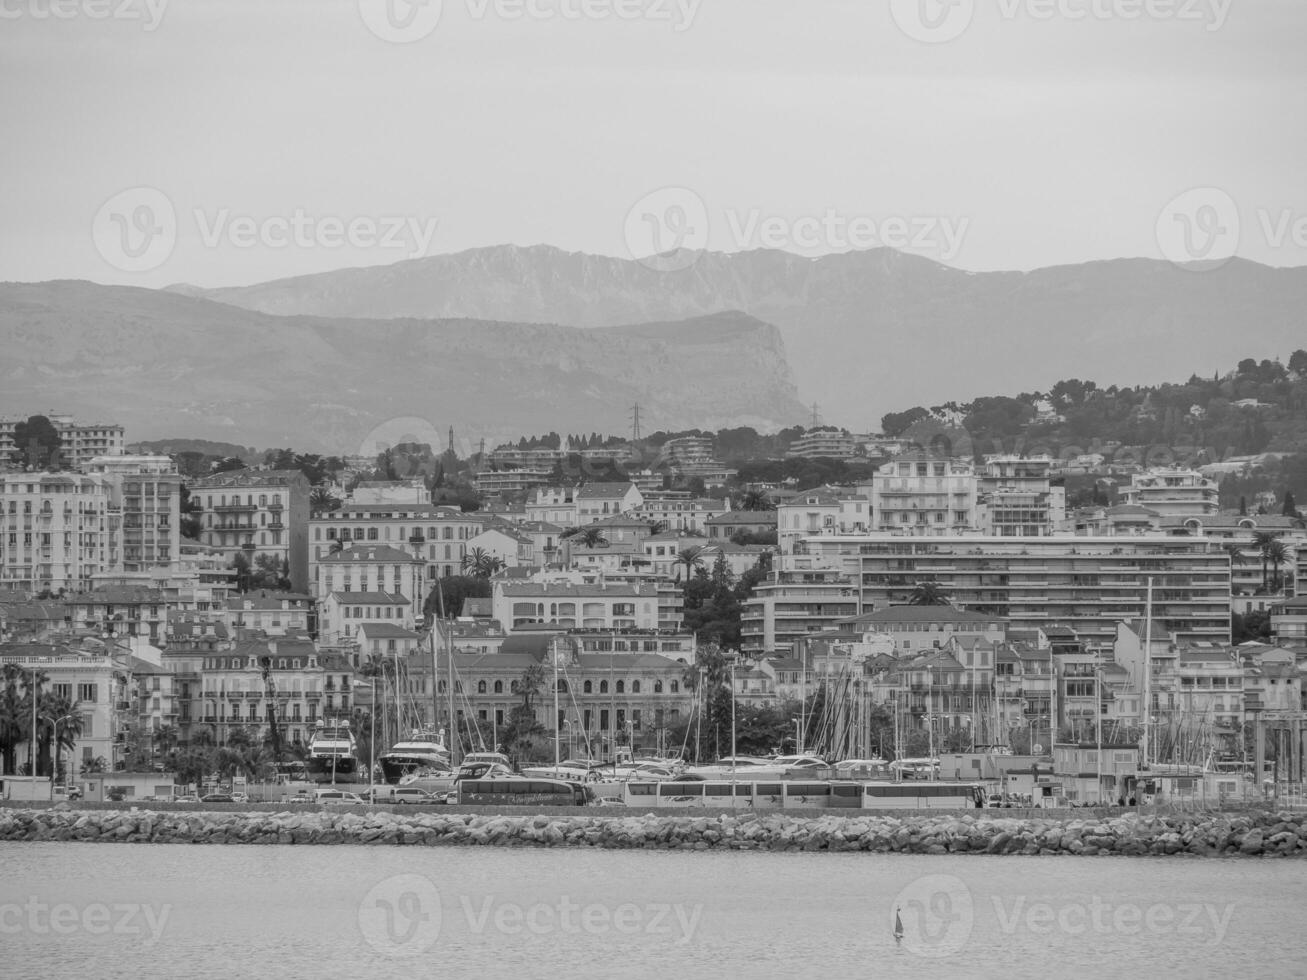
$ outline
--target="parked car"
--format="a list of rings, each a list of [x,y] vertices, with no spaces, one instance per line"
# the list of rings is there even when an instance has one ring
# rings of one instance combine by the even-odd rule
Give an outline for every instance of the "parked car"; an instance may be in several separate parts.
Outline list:
[[[210,793],[201,798],[199,802],[208,803],[231,803],[236,802],[231,794],[219,793]]]
[[[417,786],[398,786],[391,789],[389,802],[396,804],[428,804],[437,802],[432,794]],[[379,791],[379,798],[377,802],[387,802]]]
[[[243,804],[248,804],[250,801],[248,795],[242,792],[231,793],[232,798],[232,802]]]
[[[356,794],[339,790],[323,789],[316,792],[315,803],[326,805],[363,805],[366,801]]]

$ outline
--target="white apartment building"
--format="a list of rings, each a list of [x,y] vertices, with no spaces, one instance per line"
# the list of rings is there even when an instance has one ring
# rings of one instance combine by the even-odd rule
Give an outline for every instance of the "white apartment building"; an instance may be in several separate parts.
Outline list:
[[[600,629],[632,629],[655,630],[659,628],[659,589],[653,584],[577,584],[495,581],[492,599],[493,618],[511,632],[532,624],[553,624],[567,628]]]
[[[314,512],[308,522],[309,548],[309,578],[312,590],[317,595],[321,574],[321,562],[338,546],[379,545],[406,552],[409,558],[420,560],[425,566],[426,580],[460,574],[462,557],[470,550],[470,540],[485,530],[485,518],[475,513],[465,513],[454,507],[426,504],[346,504],[337,510]]]
[[[869,496],[875,530],[903,535],[926,536],[944,536],[978,529],[980,524],[977,509],[977,480],[971,464],[949,458],[917,453],[902,455],[882,465],[873,476]]]
[[[858,455],[859,442],[850,434],[841,430],[831,428],[814,430],[806,433],[795,440],[785,454],[790,457],[811,458],[850,459]]]
[[[190,484],[191,497],[201,505],[201,543],[233,556],[245,551],[252,563],[264,554],[289,565],[291,588],[303,592],[309,588],[308,548],[309,484],[299,470],[265,470],[243,469],[216,474]]]
[[[110,567],[111,548],[109,515],[111,500],[110,487],[104,477],[63,472],[55,473],[0,473],[0,587],[28,592],[90,590],[94,575]]]
[[[61,458],[59,464],[64,468],[80,470],[94,457],[121,454],[125,451],[125,431],[123,426],[110,423],[79,424],[72,415],[47,415],[62,441],[60,449]],[[14,434],[18,424],[27,420],[23,418],[0,418],[0,467],[15,463],[17,448],[14,443]]]
[[[793,554],[796,542],[803,538],[815,535],[843,535],[861,533],[871,529],[872,514],[869,499],[863,494],[839,488],[826,487],[807,491],[791,500],[778,504],[776,511],[778,546],[782,554]]]
[[[426,561],[411,554],[390,546],[356,542],[341,550],[324,556],[318,560],[318,578],[314,594],[319,603],[319,633],[328,643],[344,635],[346,613],[333,614],[333,609],[365,605],[385,610],[381,615],[348,613],[348,619],[383,619],[410,628],[422,614],[422,606],[427,594]],[[350,598],[351,593],[367,594],[370,598],[367,602]],[[401,605],[406,612],[397,616],[394,609]]]
[[[1130,484],[1120,489],[1124,503],[1147,507],[1163,517],[1201,517],[1217,514],[1219,507],[1219,488],[1216,482],[1191,469],[1168,469],[1160,468],[1134,475]]]
[[[1051,484],[1052,457],[987,456],[977,481],[978,513],[980,526],[984,533],[994,536],[1037,536],[1051,534],[1065,519],[1065,489]]]

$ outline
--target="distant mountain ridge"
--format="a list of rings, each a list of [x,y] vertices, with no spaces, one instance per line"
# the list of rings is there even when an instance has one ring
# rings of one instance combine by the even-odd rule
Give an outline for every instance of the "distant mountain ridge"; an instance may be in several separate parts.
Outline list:
[[[609,330],[463,319],[361,319],[270,315],[175,292],[60,281],[34,284],[0,283],[0,410],[11,415],[54,407],[80,416],[121,422],[133,443],[178,436],[304,451],[376,453],[378,442],[423,441],[445,449],[449,426],[468,443],[456,447],[466,456],[483,436],[488,443],[538,430],[626,432],[632,404],[640,402],[642,418],[662,428],[749,425],[770,430],[802,420],[803,413],[778,329],[742,313],[721,313],[685,323],[652,323]]]
[[[586,327],[662,322],[738,309],[780,328],[801,395],[818,400],[826,420],[857,429],[875,428],[884,412],[997,392],[1038,390],[1068,376],[1092,379],[1104,385],[1176,381],[1249,357],[1263,358],[1299,345],[1307,296],[1307,268],[1275,269],[1238,259],[1203,273],[1152,259],[1121,259],[1019,272],[967,272],[885,248],[810,258],[777,251],[706,252],[681,272],[660,272],[636,261],[538,247],[499,246],[409,260],[386,266],[340,270],[246,286],[204,290],[176,287],[221,302],[269,313],[370,317],[463,317],[516,322],[551,322]]]

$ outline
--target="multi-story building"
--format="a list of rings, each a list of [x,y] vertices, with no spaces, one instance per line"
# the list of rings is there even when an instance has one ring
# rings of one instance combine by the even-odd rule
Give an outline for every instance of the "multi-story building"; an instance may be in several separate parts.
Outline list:
[[[418,505],[429,503],[432,498],[421,477],[406,481],[361,481],[349,492],[345,505],[393,504]]]
[[[1052,464],[1051,457],[991,456],[986,459],[977,483],[979,524],[986,534],[997,536],[1034,536],[1050,534],[1065,521],[1065,492],[1063,486],[1052,487],[1050,475]]]
[[[868,497],[864,494],[841,488],[825,487],[805,492],[777,505],[778,546],[783,555],[793,554],[797,541],[815,535],[844,535],[864,532],[871,528],[873,517]]]
[[[180,557],[180,502],[182,479],[170,457],[157,455],[96,456],[85,465],[88,473],[104,476],[109,493],[110,566],[127,572],[143,572],[162,567],[174,567]]]
[[[711,539],[725,538],[729,539],[739,534],[760,535],[768,534],[776,535],[778,516],[776,511],[768,510],[761,511],[729,510],[723,513],[705,519],[703,523],[707,536]]]
[[[109,483],[102,477],[61,472],[57,473],[0,473],[0,587],[32,592],[68,590],[75,591],[90,588],[93,576],[111,565],[110,509],[112,501]]]
[[[1120,489],[1124,503],[1147,507],[1163,517],[1199,517],[1216,514],[1219,508],[1219,488],[1216,482],[1191,469],[1151,469],[1144,473],[1133,475],[1131,483]]]
[[[953,637],[985,640],[997,644],[1007,639],[1007,623],[1003,618],[990,614],[965,610],[945,605],[909,605],[891,606],[838,622],[835,629],[862,634],[876,634],[888,639],[889,647],[898,658],[945,647]]]
[[[325,642],[340,642],[352,636],[361,621],[380,619],[411,629],[421,615],[426,593],[426,562],[413,555],[385,544],[357,543],[318,559],[319,572],[315,594],[318,604],[320,634]]]
[[[684,464],[696,464],[715,463],[714,442],[712,436],[681,436],[667,440],[662,447],[659,460],[675,467]]]
[[[235,729],[246,729],[261,737],[267,731],[268,682],[262,675],[266,659],[281,737],[286,745],[306,744],[316,723],[326,718],[348,716],[352,705],[353,667],[342,657],[317,651],[311,641],[286,637],[239,642],[231,649],[188,654],[187,659],[199,661],[174,668],[185,689],[183,702],[191,704],[186,712],[182,738],[191,739],[202,730],[217,744],[224,744]]]
[[[833,428],[823,428],[809,431],[792,442],[786,453],[786,457],[811,458],[850,459],[858,455],[859,443],[856,438],[845,431]]]
[[[520,493],[548,485],[554,477],[554,468],[536,467],[523,467],[499,470],[485,469],[478,472],[474,480],[477,491],[484,495]]]
[[[110,423],[78,424],[74,417],[66,415],[48,415],[49,419],[61,438],[59,466],[64,469],[81,470],[92,458],[123,453],[125,432],[123,426]],[[17,425],[27,420],[23,418],[0,418],[0,468],[14,464],[17,457],[14,436]]]
[[[632,483],[610,483],[586,483],[575,490],[574,497],[577,509],[576,524],[583,526],[616,514],[629,514],[639,510],[644,500],[643,493]]]
[[[744,604],[741,617],[742,650],[746,656],[757,657],[765,654],[794,652],[796,643],[806,637],[833,628],[841,621],[857,616],[860,611],[856,589],[852,581],[840,571],[795,558],[775,571],[773,579],[757,584],[752,595]]]
[[[916,540],[881,534],[857,536],[805,538],[801,545],[814,562],[841,573],[858,584],[863,609],[878,609],[908,602],[917,584],[934,581],[959,607],[1007,618],[1010,630],[1032,632],[1052,622],[1072,627],[1086,643],[1101,645],[1112,642],[1118,622],[1144,616],[1148,581],[1153,581],[1153,618],[1157,629],[1183,639],[1229,641],[1230,561],[1218,544],[1205,540],[1160,536],[995,538],[962,536]]]
[[[611,755],[613,743],[653,752],[669,750],[668,732],[690,716],[694,689],[687,682],[688,664],[664,654],[640,651],[587,652],[582,635],[545,633],[509,637],[500,652],[489,654],[454,654],[455,731],[467,733],[474,718],[487,742],[507,723],[511,711],[522,703],[520,688],[530,672],[544,675],[533,704],[536,718],[544,727],[547,740],[558,730],[560,755]],[[421,654],[410,659],[409,672],[419,710],[428,710],[434,699],[440,706],[432,723],[450,728],[447,704],[450,664],[443,650],[437,655],[435,697],[431,698],[431,658]],[[554,707],[554,670],[558,672],[557,716]]]
[[[979,529],[976,476],[970,463],[949,458],[917,453],[901,455],[879,467],[871,480],[869,497],[875,530],[905,535],[926,536],[944,536]]]
[[[250,592],[228,599],[220,619],[231,631],[258,630],[268,637],[306,634],[314,627],[314,600],[310,595],[284,592]]]
[[[729,512],[729,501],[710,498],[696,498],[687,493],[667,492],[650,492],[644,496],[642,501],[632,512],[637,518],[665,525],[667,530],[676,531],[700,532],[705,530],[707,521]]]
[[[91,630],[121,637],[146,637],[152,642],[162,641],[166,635],[168,616],[167,598],[161,590],[136,586],[105,585],[91,590],[70,595],[67,600],[74,628]]]
[[[269,556],[281,566],[288,566],[291,585],[295,591],[304,592],[309,590],[309,483],[299,470],[265,470],[243,469],[216,474],[190,483],[191,499],[201,505],[201,543],[231,556],[244,551],[252,564],[261,556]]]
[[[574,488],[566,487],[542,487],[537,490],[533,498],[526,503],[525,513],[527,520],[549,523],[567,528],[579,525],[578,513],[579,510]]]
[[[555,624],[561,627],[592,629],[638,629],[651,630],[660,628],[660,600],[658,587],[651,584],[577,584],[554,582],[528,582],[494,581],[493,586],[493,617],[511,633],[533,624]]]
[[[408,553],[408,558],[423,562],[427,581],[440,577],[460,574],[462,559],[470,549],[469,541],[485,529],[485,519],[474,513],[465,513],[454,507],[430,505],[347,504],[335,511],[314,512],[309,521],[309,579],[314,593],[318,595],[322,561],[340,546],[379,545]]]
[[[1279,603],[1272,608],[1270,617],[1272,638],[1278,643],[1292,645],[1298,648],[1307,648],[1307,597],[1299,597]]]
[[[125,695],[132,657],[129,650],[112,645],[102,645],[80,649],[61,644],[0,644],[0,666],[15,666],[20,672],[22,690],[27,690],[34,670],[43,696],[52,694],[72,704],[80,725],[73,750],[59,759],[60,768],[73,776],[98,761],[111,771],[122,758],[124,744],[121,734],[130,722],[129,713],[132,707]],[[15,746],[15,765],[27,766],[31,747],[25,743]],[[48,768],[43,767],[38,757],[38,772],[48,773]],[[53,724],[64,719],[49,719]]]

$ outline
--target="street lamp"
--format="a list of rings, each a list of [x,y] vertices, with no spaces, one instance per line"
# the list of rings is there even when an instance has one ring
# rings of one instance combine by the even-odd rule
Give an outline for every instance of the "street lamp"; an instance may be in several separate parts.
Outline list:
[[[60,759],[60,751],[61,745],[58,736],[58,728],[59,724],[77,716],[73,713],[68,713],[52,721],[53,731],[53,753],[51,777],[51,785],[54,787],[58,772]]]

